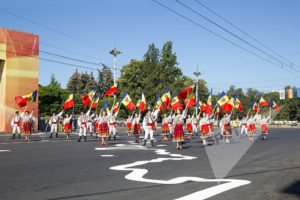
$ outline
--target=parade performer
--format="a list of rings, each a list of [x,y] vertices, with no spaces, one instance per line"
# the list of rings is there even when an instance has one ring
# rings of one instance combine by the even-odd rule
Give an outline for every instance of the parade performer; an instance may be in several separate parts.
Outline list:
[[[193,132],[196,136],[197,134],[197,122],[199,118],[200,113],[199,112],[198,116],[194,117],[196,116],[193,115],[192,119]]]
[[[188,114],[188,118],[186,120],[186,129],[187,139],[190,140],[191,140],[191,136],[193,133],[192,119],[190,114]]]
[[[270,113],[268,117],[265,117],[265,115],[262,115],[262,119],[260,120],[261,126],[261,133],[263,137],[262,136],[262,140],[267,140],[268,130],[267,124],[270,119],[271,114],[271,110],[270,109]]]
[[[183,128],[184,120],[186,116],[185,111],[181,115],[181,110],[179,109],[176,110],[177,114],[174,119],[173,124],[175,125],[173,137],[172,141],[177,143],[176,148],[177,149],[182,149],[182,143],[184,140],[184,133]]]
[[[243,117],[239,124],[241,127],[241,135],[244,134],[244,131],[246,135],[248,133],[247,130],[247,119],[244,115]]]
[[[64,126],[64,132],[66,135],[66,139],[69,139],[70,138],[71,130],[71,122],[70,124],[72,117],[72,115],[69,116],[69,114],[67,114],[66,113],[65,118],[63,122]]]
[[[19,116],[19,111],[17,111],[16,110],[15,115],[11,122],[11,125],[13,129],[12,135],[13,133],[12,139],[15,139],[15,134],[17,130],[18,133],[18,139],[22,138],[21,137],[21,132],[20,127],[21,117],[22,117],[24,113],[21,114],[21,116]]]
[[[252,113],[251,115],[250,113],[250,117],[247,121],[248,131],[249,141],[252,142],[254,141],[254,137],[256,133],[256,129],[255,124],[257,118],[257,114],[253,117]]]
[[[86,114],[87,126],[87,131],[91,132],[90,133],[90,136],[92,136],[93,131],[92,120],[92,119],[94,115],[93,113],[91,116],[89,110]]]
[[[30,118],[31,118],[33,114],[33,110],[32,112],[29,116],[29,111],[25,111],[25,115],[21,117],[23,125],[23,133],[25,136],[25,141],[28,141],[28,143],[30,139],[29,139],[31,132]]]
[[[203,141],[203,146],[205,147],[207,145],[207,141],[206,139],[211,136],[210,125],[210,116],[208,115],[204,112],[203,111],[203,116],[201,120],[199,122],[200,131],[200,136]]]
[[[225,122],[224,119],[225,121],[225,116],[223,116],[219,123],[220,131],[221,129],[220,133],[223,138],[223,131]]]
[[[132,121],[132,128],[133,134],[135,137],[135,142],[138,143],[139,141],[139,136],[141,135],[141,131],[140,122],[141,114],[139,111],[139,114],[135,113],[135,117]]]
[[[169,133],[170,131],[169,135],[172,140],[173,130],[174,130],[173,121],[176,115],[175,116],[175,112],[172,116],[172,112],[169,116]]]
[[[165,115],[164,113],[164,117],[162,121],[162,134],[164,137],[163,141],[168,141],[168,136],[170,132],[169,123],[171,119],[170,119],[171,117],[169,116],[168,118],[166,113]]]
[[[79,115],[77,123],[79,127],[79,138],[77,142],[80,142],[82,137],[84,136],[84,139],[86,143],[87,141],[87,133],[86,135],[87,129],[87,123],[86,116],[83,111],[82,113],[81,111],[80,117]]]
[[[57,125],[58,121],[58,118],[62,115],[63,111],[61,112],[57,115],[54,114],[56,113],[53,113],[49,121],[49,125],[51,126],[51,132],[50,137],[51,139],[53,134],[55,131],[56,137],[57,139],[58,137],[58,129]]]
[[[98,139],[99,125],[99,116],[97,113],[93,119],[94,125],[94,130],[96,137],[96,139]]]
[[[62,117],[58,117],[59,124],[58,125],[58,132],[63,132],[63,118]]]
[[[155,122],[154,118],[150,110],[149,110],[144,118],[143,123],[143,127],[145,131],[145,136],[143,146],[145,146],[147,142],[148,137],[150,137],[152,147],[153,145],[154,147],[153,135],[154,129],[154,125],[153,125]]]
[[[115,116],[114,116],[112,111],[113,110],[109,111],[107,116],[109,123],[109,138],[108,138],[110,141],[111,137],[112,135],[115,141],[116,139],[116,132],[117,134],[116,121]]]
[[[224,121],[223,130],[223,136],[225,136],[226,142],[226,144],[229,144],[230,142],[230,138],[232,135],[232,131],[230,123],[231,118],[231,114],[227,115],[229,114],[227,112],[224,116],[224,120],[223,123]]]
[[[105,138],[109,136],[110,135],[109,128],[109,119],[105,110],[103,110],[101,115],[99,117],[99,137],[101,137],[102,141],[101,139],[102,143],[101,141],[101,146],[106,146],[107,144],[105,140]]]
[[[128,137],[132,136],[131,135],[132,127],[132,116],[130,115],[128,115],[128,119],[126,121],[126,132],[128,133]]]

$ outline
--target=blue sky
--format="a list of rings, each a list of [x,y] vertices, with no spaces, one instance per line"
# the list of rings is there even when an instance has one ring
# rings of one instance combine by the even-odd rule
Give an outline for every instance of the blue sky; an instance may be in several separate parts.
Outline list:
[[[13,29],[36,34],[40,36],[40,50],[56,53],[97,63],[104,63],[113,67],[113,57],[107,52],[114,47],[114,40],[119,49],[124,52],[117,58],[117,68],[129,63],[132,58],[141,60],[149,44],[153,42],[157,47],[161,48],[164,42],[169,40],[173,41],[174,49],[178,57],[179,66],[184,74],[192,77],[197,65],[202,73],[202,78],[207,81],[208,87],[213,88],[215,92],[228,89],[229,85],[234,84],[238,87],[246,88],[251,87],[267,92],[276,89],[282,89],[285,85],[300,86],[300,74],[290,69],[294,73],[289,73],[280,68],[246,52],[215,36],[161,7],[150,0],[91,0],[87,1],[77,0],[51,0],[46,1],[30,0],[25,1],[19,0],[1,1],[1,8],[55,29],[72,36],[67,37],[0,11],[0,27],[9,29]],[[300,1],[296,0],[266,0],[262,1],[258,0],[245,1],[235,0],[199,0],[204,4],[289,60],[300,66],[300,17],[299,13]],[[40,84],[45,85],[49,83],[50,74],[53,73],[65,88],[68,79],[74,71],[74,67],[62,65],[40,60]],[[174,1],[159,1],[217,33],[260,55],[265,56],[194,14]],[[184,3],[255,45],[259,45],[206,10],[192,0],[185,0]],[[95,68],[97,66],[89,65],[40,54],[41,57]],[[67,50],[68,52],[55,48],[49,47],[48,44]],[[117,77],[121,73],[117,71]],[[77,52],[75,54],[68,51]]]

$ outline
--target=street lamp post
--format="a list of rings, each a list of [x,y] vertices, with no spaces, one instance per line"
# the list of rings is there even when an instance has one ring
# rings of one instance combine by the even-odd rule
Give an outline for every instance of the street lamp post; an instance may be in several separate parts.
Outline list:
[[[121,51],[116,48],[115,48],[111,50],[110,51],[109,53],[113,55],[114,55],[114,86],[116,83],[116,56],[122,53]],[[114,95],[114,103],[116,99],[116,95]]]
[[[199,80],[198,76],[202,75],[200,74],[202,73],[198,71],[198,64],[197,67],[197,71],[193,73],[197,78],[195,79],[197,79],[196,94],[196,100],[198,100],[198,86]],[[196,116],[198,116],[198,108],[196,108]]]

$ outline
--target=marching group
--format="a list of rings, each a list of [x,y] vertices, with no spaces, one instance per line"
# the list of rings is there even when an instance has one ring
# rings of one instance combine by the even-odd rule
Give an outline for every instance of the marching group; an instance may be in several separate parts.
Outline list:
[[[176,149],[182,149],[182,145],[185,139],[190,140],[191,140],[191,135],[198,133],[198,126],[200,130],[200,136],[203,142],[203,146],[207,146],[207,138],[211,137],[214,129],[212,124],[216,121],[219,121],[219,125],[221,129],[221,133],[225,138],[227,144],[229,144],[232,134],[232,130],[230,122],[233,117],[231,114],[225,113],[222,119],[218,120],[214,114],[209,115],[204,112],[201,114],[188,114],[187,110],[182,111],[178,108],[175,114],[163,114],[161,134],[164,137],[162,141],[168,141],[170,136],[173,142],[176,142]],[[116,141],[117,129],[116,120],[118,112],[114,114],[110,111],[102,110],[100,114],[90,114],[90,109],[87,113],[81,112],[77,120],[77,125],[79,129],[79,137],[77,141],[81,143],[81,140],[87,141],[87,131],[89,131],[91,135],[95,133],[97,138],[101,138],[101,146],[107,145],[106,139],[110,140],[112,138]],[[126,121],[126,131],[129,137],[132,133],[135,137],[135,142],[138,143],[143,129],[145,134],[142,145],[146,145],[148,138],[150,138],[151,145],[154,146],[154,132],[156,129],[156,125],[158,118],[158,111],[151,112],[150,109],[143,118],[141,123],[141,112],[130,115]],[[254,116],[250,115],[244,116],[240,122],[241,130],[241,134],[245,133],[248,134],[250,143],[254,141],[254,137],[256,133],[256,123],[259,122],[261,126],[262,139],[267,140],[268,129],[267,124],[270,119],[270,115],[266,118],[263,114],[260,120],[258,120],[258,113]],[[30,115],[28,110],[20,114],[17,110],[11,122],[13,129],[13,140],[17,131],[19,139],[21,136],[21,123],[22,125],[22,132],[25,136],[25,141],[29,141],[30,135],[32,131],[32,112]],[[57,138],[58,136],[58,124],[61,119],[66,137],[68,140],[72,131],[71,124],[72,115],[65,114],[64,118],[62,119],[63,111],[58,114],[53,113],[48,123],[51,128],[50,139],[55,132]],[[185,138],[184,127],[185,123],[186,135],[187,137]]]

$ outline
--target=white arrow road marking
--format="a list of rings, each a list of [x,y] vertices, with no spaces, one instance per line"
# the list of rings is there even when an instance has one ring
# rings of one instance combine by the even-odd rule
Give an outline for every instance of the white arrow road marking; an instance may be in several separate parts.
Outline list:
[[[138,168],[132,168],[134,167],[151,163],[157,163],[169,160],[175,161],[186,160],[192,160],[198,157],[186,156],[179,154],[172,154],[164,149],[159,149],[154,152],[159,155],[166,155],[171,157],[165,158],[161,157],[154,159],[141,161],[137,161],[129,164],[121,165],[111,167],[109,168],[113,170],[124,171],[132,171],[124,177],[129,180],[136,181],[151,183],[162,184],[180,184],[188,181],[199,182],[214,182],[218,183],[221,182],[225,182],[225,183],[208,188],[185,196],[178,198],[178,200],[203,200],[214,196],[232,189],[245,185],[252,183],[246,180],[228,179],[207,179],[199,177],[179,177],[167,180],[149,179],[142,177],[148,173],[148,169]],[[142,150],[154,150],[143,147],[135,145],[126,145],[122,144],[115,147],[99,148],[95,148],[95,150],[122,150],[126,149],[137,150],[137,149]]]
[[[9,150],[0,150],[0,152],[12,152]]]

